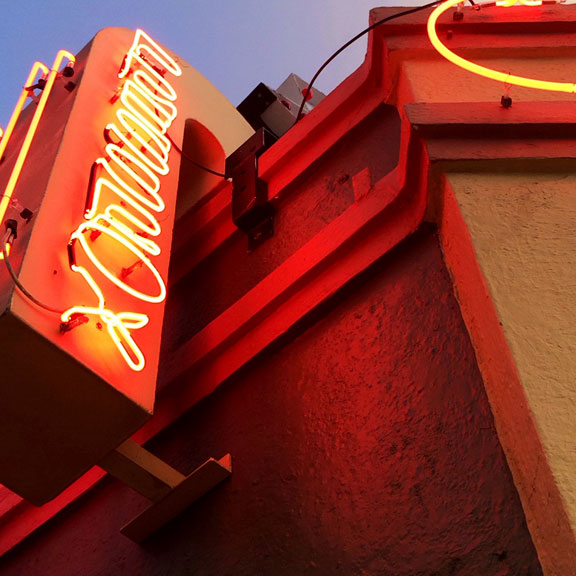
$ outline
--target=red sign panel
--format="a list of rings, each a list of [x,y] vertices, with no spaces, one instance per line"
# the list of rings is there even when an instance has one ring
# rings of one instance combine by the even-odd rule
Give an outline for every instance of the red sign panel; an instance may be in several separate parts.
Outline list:
[[[0,272],[0,360],[4,385],[0,389],[0,482],[37,504],[54,496],[139,428],[153,411],[174,216],[191,205],[206,191],[189,184],[177,200],[181,156],[174,143],[181,146],[188,121],[211,137],[214,168],[222,170],[225,158],[253,133],[231,104],[204,77],[144,32],[113,28],[104,30],[76,57],[62,50],[51,68],[36,62],[0,143],[0,191],[0,216],[10,249],[7,262],[14,270],[14,278]],[[23,106],[32,96],[37,104]],[[11,225],[18,224],[17,237]]]

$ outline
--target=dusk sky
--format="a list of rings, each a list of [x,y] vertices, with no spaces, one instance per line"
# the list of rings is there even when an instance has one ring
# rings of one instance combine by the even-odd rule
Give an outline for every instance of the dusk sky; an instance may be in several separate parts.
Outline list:
[[[171,49],[203,74],[236,105],[261,81],[275,89],[292,71],[308,81],[325,59],[345,42],[368,25],[369,10],[373,7],[398,3],[366,0],[185,0],[0,0],[0,56],[3,68],[3,79],[0,85],[0,126],[5,127],[32,63],[37,59],[51,65],[57,51],[62,47],[76,54],[102,28],[113,26],[144,29],[154,38]],[[338,57],[319,78],[318,88],[328,93],[362,63],[366,49],[365,37]],[[402,5],[416,5],[420,3],[405,0]]]

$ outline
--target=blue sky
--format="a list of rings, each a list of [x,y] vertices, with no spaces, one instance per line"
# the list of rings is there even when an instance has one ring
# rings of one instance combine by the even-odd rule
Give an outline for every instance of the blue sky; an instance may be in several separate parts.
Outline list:
[[[51,63],[58,49],[65,48],[76,54],[100,29],[110,26],[140,27],[178,54],[207,77],[236,105],[261,81],[275,89],[291,71],[308,80],[327,57],[348,39],[367,26],[370,8],[396,2],[362,0],[164,0],[0,0],[0,57],[3,70],[0,85],[0,127],[6,125],[30,67],[35,60]],[[323,73],[318,82],[318,88],[328,93],[362,62],[366,49],[364,38],[344,53]],[[401,4],[416,4],[409,0]]]

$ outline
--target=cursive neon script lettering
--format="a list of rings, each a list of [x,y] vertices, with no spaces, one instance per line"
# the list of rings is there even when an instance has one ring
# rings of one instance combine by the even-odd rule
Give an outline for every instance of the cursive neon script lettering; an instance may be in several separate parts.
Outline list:
[[[176,100],[177,94],[167,79],[166,75],[181,76],[181,69],[171,56],[142,30],[137,30],[132,44],[117,75],[123,83],[119,97],[121,106],[117,109],[115,121],[107,125],[104,131],[106,156],[97,159],[94,163],[90,180],[88,199],[84,216],[85,220],[71,234],[69,248],[71,270],[82,276],[94,294],[97,304],[72,306],[61,315],[62,322],[67,323],[77,314],[97,316],[107,328],[109,335],[130,368],[138,372],[145,367],[145,356],[130,332],[148,325],[149,317],[139,312],[114,312],[107,307],[104,293],[95,276],[107,280],[137,301],[159,304],[166,298],[165,282],[152,260],[162,252],[157,240],[162,231],[157,215],[165,211],[165,203],[161,195],[161,177],[169,173],[168,161],[171,145],[165,134],[177,115]],[[106,246],[100,250],[129,254],[133,264],[114,271],[97,254],[96,248],[104,242]],[[137,289],[129,283],[129,275],[139,268],[145,268],[154,281],[151,290]],[[88,268],[77,263],[76,252],[79,248],[94,269],[94,275]],[[118,199],[104,205],[104,197]]]

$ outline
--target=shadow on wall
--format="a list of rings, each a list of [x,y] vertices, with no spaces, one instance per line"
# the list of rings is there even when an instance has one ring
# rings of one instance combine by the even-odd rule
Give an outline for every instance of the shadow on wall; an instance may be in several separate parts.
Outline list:
[[[225,164],[225,153],[217,138],[204,125],[193,119],[186,119],[182,149],[182,156],[179,175],[179,185],[177,193],[176,220],[180,217],[221,181],[223,177],[212,174],[194,164],[196,163],[218,172],[224,172]]]

